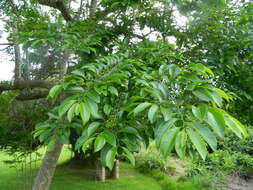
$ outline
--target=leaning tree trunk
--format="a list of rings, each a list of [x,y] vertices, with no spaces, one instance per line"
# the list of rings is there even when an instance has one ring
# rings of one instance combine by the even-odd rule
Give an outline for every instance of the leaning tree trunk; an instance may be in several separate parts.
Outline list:
[[[43,160],[42,165],[35,179],[32,190],[48,190],[51,184],[52,178],[53,178],[56,167],[63,145],[60,141],[56,135],[56,141],[54,147],[46,152],[46,153]],[[64,52],[64,56],[65,60],[64,60],[60,63],[64,66],[60,66],[60,70],[59,77],[61,79],[63,78],[67,71],[67,62],[69,57],[69,53],[68,52]],[[63,98],[64,94],[62,97]]]
[[[48,190],[50,186],[55,170],[57,162],[59,158],[63,145],[59,140],[56,140],[56,142],[52,150],[47,150],[47,151],[43,160],[42,165],[35,180],[33,185],[32,190]]]

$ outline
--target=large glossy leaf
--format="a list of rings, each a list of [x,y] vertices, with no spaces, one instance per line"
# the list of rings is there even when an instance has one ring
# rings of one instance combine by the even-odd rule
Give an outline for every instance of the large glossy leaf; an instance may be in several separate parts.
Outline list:
[[[192,107],[192,111],[195,117],[199,118],[198,119],[202,121],[205,117],[207,113],[208,108],[206,104],[199,104],[197,107],[193,106]]]
[[[151,106],[151,103],[145,102],[140,104],[133,110],[134,115],[136,115],[141,112],[143,111],[150,106]]]
[[[87,92],[87,96],[92,100],[97,103],[100,103],[100,98],[99,94],[95,91],[93,90],[89,90],[91,91]]]
[[[213,91],[210,93],[212,98],[216,104],[220,107],[222,106],[222,99],[221,95],[217,92],[215,91]]]
[[[102,150],[101,153],[101,161],[103,165],[108,167],[111,170],[113,168],[114,164],[114,162],[117,151],[116,147],[105,146]]]
[[[224,137],[225,125],[224,115],[221,113],[214,110],[216,109],[212,109],[210,108],[207,114],[207,118],[205,120],[212,128],[217,135],[221,137]]]
[[[148,113],[148,118],[152,124],[154,121],[155,115],[159,108],[159,107],[155,104],[151,106]]]
[[[159,126],[158,125],[155,131],[155,140],[157,148],[159,148],[161,143],[162,138],[164,134],[168,129],[169,128],[170,128],[177,119],[174,118],[166,122],[162,122]]]
[[[177,127],[173,127],[173,126],[169,128],[168,128],[163,135],[160,143],[160,149],[162,153],[165,156],[163,157],[167,157],[170,152],[171,152],[174,147],[176,138],[179,131],[179,128]]]
[[[87,104],[88,102],[90,112],[92,117],[96,119],[101,119],[102,117],[98,112],[98,106],[93,100],[89,99],[87,99]]]
[[[94,152],[96,152],[102,149],[106,142],[105,138],[104,137],[100,135],[100,136],[97,137],[94,144]]]
[[[51,97],[52,99],[56,99],[57,97],[61,92],[63,90],[63,86],[61,85],[56,85],[50,89],[48,97]]]
[[[82,119],[84,125],[89,121],[90,117],[90,109],[88,104],[83,102],[81,102],[79,107],[80,109],[80,115]]]
[[[187,135],[185,131],[183,130],[184,131],[180,131],[177,136],[176,139],[175,145],[175,149],[179,157],[182,159],[185,157],[186,145],[187,139]]]
[[[124,147],[122,147],[124,152],[124,154],[133,166],[135,165],[135,158],[133,154],[133,152],[132,154],[129,150]]]
[[[74,100],[68,100],[70,101],[65,101],[60,105],[58,109],[58,113],[60,117],[64,115],[76,101]]]
[[[196,122],[194,122],[193,125],[196,130],[202,137],[210,146],[214,152],[217,148],[217,140],[214,134],[208,127]]]
[[[68,111],[67,116],[69,122],[71,122],[75,114],[76,105],[77,106],[80,104],[76,103],[75,104],[74,103]]]
[[[245,128],[244,125],[235,118],[223,110],[219,108],[212,108],[216,111],[220,113],[224,116],[226,125],[235,133],[238,137],[247,136],[247,133]]]
[[[83,153],[85,153],[88,148],[89,148],[91,143],[92,143],[95,138],[94,137],[87,140],[83,143],[82,148]]]
[[[212,98],[209,91],[207,90],[209,89],[200,88],[198,88],[194,90],[193,93],[193,94],[201,100],[206,101],[211,101],[212,99]]]
[[[205,143],[202,138],[198,135],[198,133],[193,130],[194,129],[188,128],[187,131],[189,137],[195,147],[201,156],[203,160],[205,160],[207,153],[208,153],[206,147]]]
[[[101,133],[101,135],[106,141],[106,142],[115,147],[116,147],[116,136],[110,131],[105,131]]]

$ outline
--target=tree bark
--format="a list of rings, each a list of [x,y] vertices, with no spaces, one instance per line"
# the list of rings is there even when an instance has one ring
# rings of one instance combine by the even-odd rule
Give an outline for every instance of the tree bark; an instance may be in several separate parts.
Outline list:
[[[115,160],[114,166],[111,172],[111,178],[114,179],[119,179],[119,160]]]
[[[48,190],[51,184],[52,179],[55,171],[56,165],[60,155],[62,148],[63,144],[57,139],[53,149],[51,150],[47,150],[47,151],[43,160],[42,165],[35,180],[33,185],[32,190]]]
[[[56,135],[56,141],[55,145],[52,150],[47,150],[43,160],[42,165],[35,179],[32,190],[48,190],[51,184],[52,179],[54,175],[55,169],[57,165],[57,162],[59,158],[63,145],[60,141]],[[67,70],[67,62],[69,58],[69,53],[64,51],[65,59],[62,61],[66,63],[63,63],[64,67],[61,67],[60,74],[61,72],[60,78],[59,76],[60,79],[66,74]],[[61,100],[63,97],[62,95]]]
[[[21,76],[21,61],[20,48],[18,44],[17,43],[18,39],[16,35],[18,31],[17,30],[17,24],[15,21],[12,26],[13,33],[14,37],[13,38],[14,44],[14,48],[15,62],[14,77],[14,79],[15,81],[20,80]]]
[[[101,162],[99,161],[101,160],[97,160],[96,165],[96,174],[99,180],[99,181],[104,182],[105,182],[106,178],[106,168],[102,166]]]

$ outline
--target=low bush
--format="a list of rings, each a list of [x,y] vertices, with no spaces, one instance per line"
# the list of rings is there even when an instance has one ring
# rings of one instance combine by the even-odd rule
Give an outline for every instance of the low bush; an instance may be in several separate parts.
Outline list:
[[[252,126],[247,127],[247,132],[248,136],[245,138],[240,139],[233,133],[228,133],[224,138],[219,141],[218,148],[222,150],[226,150],[232,152],[241,152],[239,153],[250,155],[248,156],[253,156],[253,126]]]
[[[218,189],[215,187],[217,186],[213,187],[215,183],[211,183],[209,179],[213,179],[209,177],[205,177],[199,178],[199,176],[197,181],[197,178],[186,178],[182,180],[182,179],[177,180],[170,177],[164,173],[159,170],[154,170],[156,169],[151,170],[145,169],[140,169],[141,172],[153,178],[161,185],[162,189],[163,190],[214,190]],[[219,190],[222,190],[222,188],[219,188]]]
[[[190,168],[188,175],[190,176],[194,176],[200,174],[204,174],[207,172],[205,171],[220,172],[220,171],[233,175],[237,175],[244,178],[248,178],[253,177],[253,159],[251,156],[238,152],[225,151],[219,150],[207,156],[206,160],[204,161],[200,159],[195,160]]]

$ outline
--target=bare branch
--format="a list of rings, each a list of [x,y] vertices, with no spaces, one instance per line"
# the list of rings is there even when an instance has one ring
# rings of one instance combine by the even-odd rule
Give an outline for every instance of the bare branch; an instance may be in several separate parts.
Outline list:
[[[39,92],[39,91],[37,92],[32,92],[28,94],[29,93],[20,93],[17,97],[16,95],[16,100],[22,101],[31,100],[43,98],[47,97],[47,96],[49,92],[50,91],[43,91]]]
[[[43,88],[50,89],[54,84],[54,83],[46,81],[40,80],[28,80],[26,81],[15,81],[14,84],[0,84],[0,93],[4,91],[15,90],[31,89],[34,88]]]
[[[1,46],[13,46],[13,43],[0,43]]]
[[[38,0],[38,1],[41,5],[45,5],[59,10],[62,14],[62,15],[66,21],[71,21],[73,20],[69,12],[69,10],[66,5],[63,1],[64,0]]]

